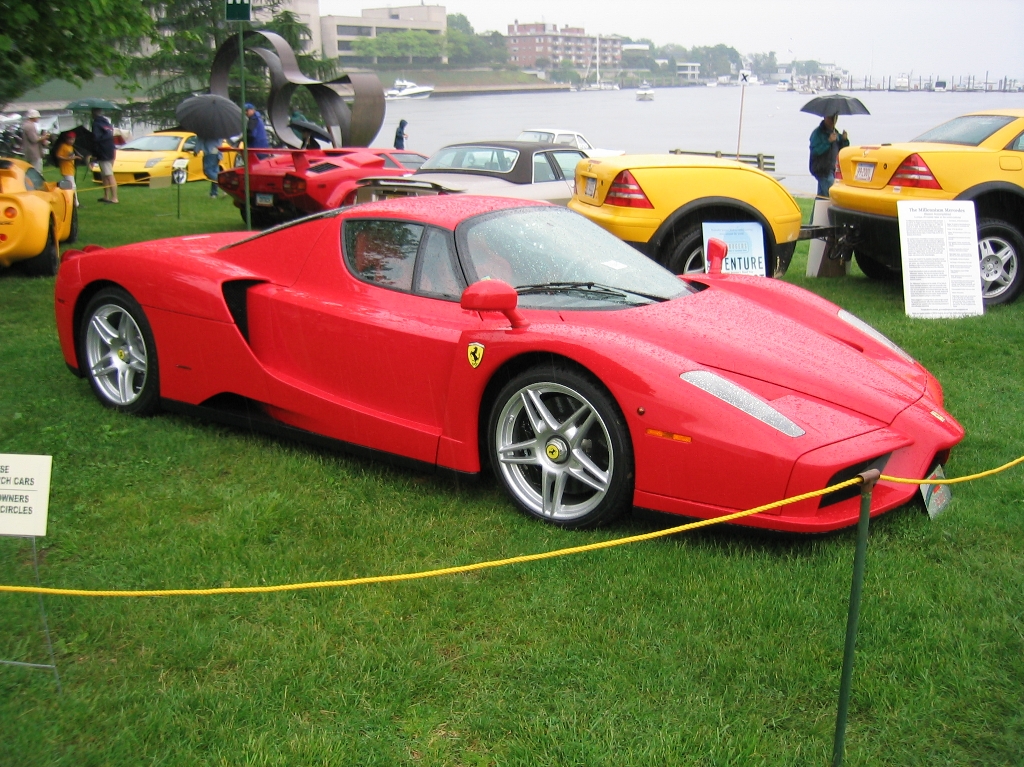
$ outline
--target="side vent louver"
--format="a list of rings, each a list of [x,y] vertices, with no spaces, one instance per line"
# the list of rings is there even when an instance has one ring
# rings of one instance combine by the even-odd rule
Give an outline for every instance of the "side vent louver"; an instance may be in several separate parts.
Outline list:
[[[247,309],[247,292],[250,287],[263,283],[259,280],[237,280],[223,283],[222,289],[226,304],[238,329],[247,342],[249,341]]]

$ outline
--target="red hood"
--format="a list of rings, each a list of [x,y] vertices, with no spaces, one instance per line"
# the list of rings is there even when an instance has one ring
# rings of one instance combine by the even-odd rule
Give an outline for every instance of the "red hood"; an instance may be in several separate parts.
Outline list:
[[[887,424],[924,394],[924,379],[919,367],[869,339],[831,314],[821,313],[814,327],[754,301],[722,290],[709,289],[683,298],[634,310],[591,314],[599,324],[632,334],[693,361],[696,366],[714,368],[770,383],[850,409]],[[842,323],[843,336],[852,340],[849,344],[816,328]]]

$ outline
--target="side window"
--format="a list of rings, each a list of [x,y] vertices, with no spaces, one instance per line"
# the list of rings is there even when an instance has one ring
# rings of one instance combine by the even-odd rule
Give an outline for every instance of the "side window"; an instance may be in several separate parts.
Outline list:
[[[543,153],[534,154],[534,159],[533,164],[534,168],[533,173],[533,183],[539,183],[548,182],[557,180],[555,173],[550,164],[547,155]]]
[[[428,228],[424,240],[419,259],[420,263],[414,292],[424,295],[456,300],[460,298],[463,287],[463,283],[458,276],[448,235],[440,229]]]
[[[411,292],[417,251],[425,228],[421,225],[395,221],[375,220],[356,220],[344,222],[344,254],[348,266],[358,279],[385,287]]]
[[[1024,151],[1024,133],[1022,133],[1013,141],[1010,144],[1007,148],[1014,151]]]
[[[560,168],[565,179],[571,182],[575,180],[575,170],[579,161],[584,158],[583,153],[579,152],[560,151],[551,153]]]
[[[592,149],[592,146],[581,136],[577,136],[576,146],[581,149],[587,150],[588,149]]]
[[[389,168],[396,169],[400,167],[391,157],[385,154],[380,155],[384,161],[384,167]]]
[[[196,148],[197,141],[197,137],[193,136],[186,139],[183,146],[181,151],[189,153],[194,153]]]
[[[559,145],[576,146],[577,144],[576,136],[573,134],[558,134],[554,142]]]

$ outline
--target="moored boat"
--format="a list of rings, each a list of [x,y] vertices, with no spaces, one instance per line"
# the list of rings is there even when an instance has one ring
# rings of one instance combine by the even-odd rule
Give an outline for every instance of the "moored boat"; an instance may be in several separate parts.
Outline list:
[[[413,99],[427,99],[435,89],[433,85],[425,85],[421,86],[411,81],[403,79],[396,79],[393,87],[385,92],[385,99],[390,100]]]

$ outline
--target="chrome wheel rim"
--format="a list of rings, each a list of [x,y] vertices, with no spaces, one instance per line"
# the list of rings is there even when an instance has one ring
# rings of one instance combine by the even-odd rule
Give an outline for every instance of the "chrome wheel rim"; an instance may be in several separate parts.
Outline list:
[[[990,236],[979,240],[980,269],[981,273],[983,298],[989,299],[998,297],[1007,291],[1015,280],[1019,266],[1019,260],[1018,255],[1012,243],[1000,237]]]
[[[98,308],[90,318],[85,343],[86,361],[89,374],[102,394],[111,402],[121,406],[130,405],[141,395],[146,379],[148,367],[146,346],[139,326],[124,308],[115,304],[107,304]]]
[[[524,386],[508,399],[499,416],[495,433],[498,468],[515,498],[533,513],[552,520],[569,521],[577,519],[593,511],[607,495],[614,468],[614,455],[607,426],[592,404],[571,388],[556,383],[544,382]]]

